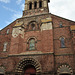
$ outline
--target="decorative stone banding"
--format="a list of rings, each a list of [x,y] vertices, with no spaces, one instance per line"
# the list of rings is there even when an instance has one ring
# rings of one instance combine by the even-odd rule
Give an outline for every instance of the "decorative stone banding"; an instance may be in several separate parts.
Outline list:
[[[58,69],[57,71],[58,75],[63,74],[67,74],[65,73],[72,75],[73,75],[73,71],[71,67],[67,65],[61,65]]]

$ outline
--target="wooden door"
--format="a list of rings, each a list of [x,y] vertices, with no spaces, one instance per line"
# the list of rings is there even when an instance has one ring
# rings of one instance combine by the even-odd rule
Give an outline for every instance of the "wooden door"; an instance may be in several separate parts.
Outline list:
[[[24,75],[36,75],[36,69],[33,67],[35,66],[29,65],[25,67],[25,71]]]

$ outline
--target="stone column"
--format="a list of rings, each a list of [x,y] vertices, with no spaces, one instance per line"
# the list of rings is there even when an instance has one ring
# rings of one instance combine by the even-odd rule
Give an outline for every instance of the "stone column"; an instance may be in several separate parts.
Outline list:
[[[39,8],[39,0],[37,3],[37,8]]]
[[[25,3],[24,10],[27,10],[28,8],[28,0],[25,0]]]
[[[32,9],[34,9],[34,2],[32,2]]]
[[[42,7],[47,7],[47,1],[43,1],[43,5],[45,6]]]

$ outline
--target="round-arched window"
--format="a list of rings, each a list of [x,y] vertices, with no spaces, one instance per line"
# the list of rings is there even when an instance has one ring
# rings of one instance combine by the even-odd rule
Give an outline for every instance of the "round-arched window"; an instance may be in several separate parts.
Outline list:
[[[64,48],[65,46],[65,41],[64,37],[61,37],[60,40],[61,47]]]
[[[29,50],[35,50],[35,39],[30,39],[29,42]]]
[[[34,30],[35,30],[35,24],[31,24],[31,29]]]
[[[39,30],[40,29],[39,25],[40,26],[36,21],[32,21],[27,25],[27,29],[26,30],[34,31],[35,30]]]

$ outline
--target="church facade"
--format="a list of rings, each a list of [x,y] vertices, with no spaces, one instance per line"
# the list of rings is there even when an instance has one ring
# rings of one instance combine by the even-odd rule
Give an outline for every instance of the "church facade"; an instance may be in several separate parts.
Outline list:
[[[48,4],[49,0],[25,0],[25,7],[23,12],[23,16],[22,17],[17,19],[13,22],[1,30],[0,31],[0,75],[75,75],[75,22],[49,13]]]

